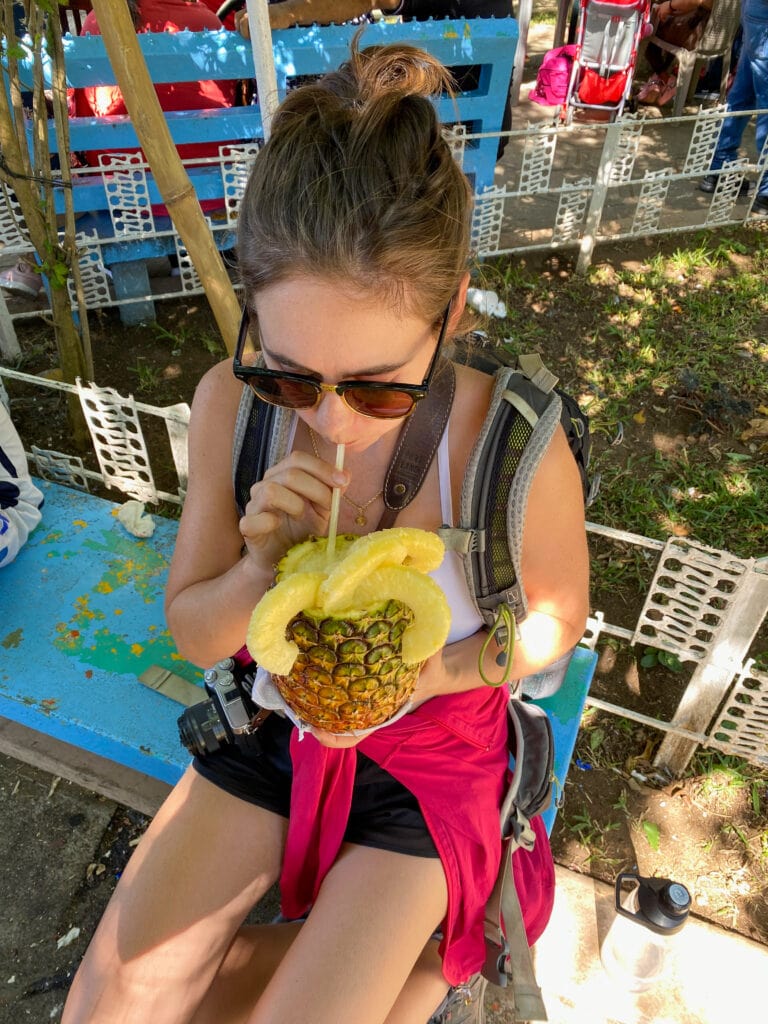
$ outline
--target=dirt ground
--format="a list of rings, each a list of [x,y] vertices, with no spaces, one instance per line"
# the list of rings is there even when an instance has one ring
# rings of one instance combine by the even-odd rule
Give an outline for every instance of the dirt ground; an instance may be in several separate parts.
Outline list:
[[[760,941],[768,943],[768,819],[768,772],[746,777],[725,763],[712,773],[713,762],[695,761],[687,777],[676,781],[657,775],[651,764],[662,734],[643,726],[590,710],[582,730],[552,839],[557,862],[610,883],[621,869],[672,877],[690,886],[696,915]],[[91,316],[96,382],[148,403],[162,406],[190,400],[201,374],[224,355],[213,318],[203,297],[158,305],[158,324],[128,329],[121,324],[116,311],[108,310]],[[599,645],[600,661],[591,693],[668,721],[684,688],[684,678],[659,666],[644,669],[639,663],[641,652],[607,641]],[[601,315],[599,304],[554,302],[545,310],[530,309],[531,316],[546,323],[539,346],[546,360],[557,369],[567,386],[579,388],[566,339],[585,337],[595,330]],[[11,383],[13,415],[26,445],[71,452],[63,400],[56,394]],[[46,372],[55,362],[51,328],[40,321],[26,321],[19,329],[26,372]],[[632,624],[639,608],[639,594],[593,593],[594,606],[602,609],[609,621]],[[155,429],[144,419],[158,486],[175,490],[175,481],[169,469],[164,427]],[[680,432],[691,431],[691,414],[657,404],[644,431],[635,432],[631,443],[635,450],[652,444],[655,416],[664,421],[670,435],[670,417],[677,417]],[[607,268],[649,259],[649,245],[643,242],[602,249],[598,262]],[[573,280],[572,259],[561,256],[533,257],[537,270],[551,280],[553,294],[560,283]],[[132,835],[142,828],[142,821],[122,813],[122,827]],[[506,302],[528,304],[529,296],[512,284]],[[611,441],[598,430],[593,434],[596,451]],[[653,251],[680,243],[656,239]],[[608,557],[594,541],[592,558]],[[729,442],[738,445],[737,428]],[[762,649],[768,649],[768,637],[762,636]]]

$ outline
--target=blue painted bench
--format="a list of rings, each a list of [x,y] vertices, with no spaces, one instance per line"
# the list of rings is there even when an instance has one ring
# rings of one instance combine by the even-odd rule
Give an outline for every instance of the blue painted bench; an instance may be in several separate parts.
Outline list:
[[[179,743],[176,723],[182,705],[141,684],[137,678],[151,666],[157,665],[201,687],[202,673],[179,657],[165,624],[162,599],[178,523],[155,515],[156,529],[151,539],[137,541],[117,520],[118,504],[53,483],[36,480],[45,496],[42,521],[16,559],[0,572],[0,604],[3,610],[0,637],[0,716],[51,738],[170,785],[179,779],[190,758]],[[556,747],[555,777],[564,784],[596,658],[593,652],[577,648],[560,692],[539,702],[552,720]],[[558,808],[547,810],[544,821],[550,831]]]
[[[202,674],[179,657],[164,621],[163,597],[168,567],[175,542],[177,522],[157,517],[153,538],[137,541],[115,518],[120,505],[51,482],[35,480],[45,495],[42,521],[14,561],[0,572],[0,603],[3,608],[0,649],[0,715],[91,753],[171,784],[176,783],[189,759],[178,740],[176,725],[180,705],[138,683],[138,676],[152,665],[161,665],[195,684]]]
[[[451,69],[473,68],[474,87],[453,99],[442,97],[436,105],[443,123],[462,123],[468,132],[499,132],[507,99],[518,39],[517,21],[510,18],[395,23],[379,22],[365,28],[363,46],[403,41],[426,49]],[[78,230],[96,231],[103,261],[111,270],[117,295],[124,298],[151,295],[145,260],[176,252],[171,219],[146,215],[148,223],[131,233],[114,229],[104,180],[100,174],[81,174],[74,190],[74,207],[79,216]],[[154,83],[255,78],[250,44],[232,31],[185,33],[140,34],[138,38]],[[291,28],[272,33],[279,94],[283,96],[297,76],[319,75],[339,65],[346,57],[357,25]],[[212,142],[224,145],[260,140],[263,134],[259,106],[213,110],[167,112],[166,119],[176,144]],[[134,149],[139,143],[129,116],[75,117],[69,120],[70,148],[76,152],[111,149],[120,151]],[[116,83],[100,36],[64,37],[67,84],[74,88]],[[498,137],[467,141],[462,164],[478,191],[493,185]],[[231,200],[218,162],[188,169],[199,200]],[[214,236],[221,250],[234,245],[232,223],[214,213]],[[153,317],[152,303],[122,306],[123,318],[132,323]],[[152,176],[148,173],[146,206],[163,202]],[[52,120],[48,127],[53,152],[60,150]],[[64,212],[64,198],[60,192],[56,197],[57,212]],[[31,79],[31,66],[21,61],[21,72]]]
[[[580,722],[598,658],[597,652],[578,646],[574,651],[561,687],[553,696],[532,701],[547,713],[553,730],[555,753],[554,763],[555,795],[551,806],[541,815],[549,835],[551,834],[577,739]]]

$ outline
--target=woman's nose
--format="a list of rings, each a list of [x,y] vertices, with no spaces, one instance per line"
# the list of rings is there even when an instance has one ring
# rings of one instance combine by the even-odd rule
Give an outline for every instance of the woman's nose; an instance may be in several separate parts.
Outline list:
[[[354,439],[355,432],[353,420],[357,415],[345,402],[341,396],[334,392],[324,392],[318,405],[315,410],[316,428],[326,440],[332,443],[347,443]]]

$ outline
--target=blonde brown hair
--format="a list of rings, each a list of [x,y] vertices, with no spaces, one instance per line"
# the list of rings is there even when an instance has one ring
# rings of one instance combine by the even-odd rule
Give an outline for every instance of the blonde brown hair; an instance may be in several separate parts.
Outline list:
[[[426,52],[403,44],[358,50],[356,36],[348,62],[316,83],[298,88],[278,107],[269,141],[256,160],[240,209],[238,254],[247,301],[262,288],[297,274],[312,274],[345,283],[415,315],[435,321],[450,300],[467,266],[472,193],[443,136],[431,97],[450,90],[451,80],[446,69]]]

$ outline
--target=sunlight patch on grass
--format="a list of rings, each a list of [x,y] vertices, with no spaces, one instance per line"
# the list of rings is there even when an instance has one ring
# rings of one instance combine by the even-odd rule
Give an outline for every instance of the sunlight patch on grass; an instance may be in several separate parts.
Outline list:
[[[546,359],[590,416],[593,441],[593,471],[602,474],[601,494],[588,513],[591,520],[661,539],[670,533],[689,535],[709,545],[749,557],[766,553],[764,508],[768,507],[768,458],[743,433],[768,394],[768,235],[743,233],[728,237],[699,234],[630,268],[615,264],[596,264],[584,278],[564,270],[564,258],[553,260],[550,270],[535,260],[498,258],[483,265],[484,286],[494,288],[510,310],[507,319],[486,325],[490,337],[511,338],[511,353],[544,350]],[[640,567],[626,560],[603,559],[595,565],[595,586],[631,587]],[[557,324],[559,337],[552,337],[552,324]]]

